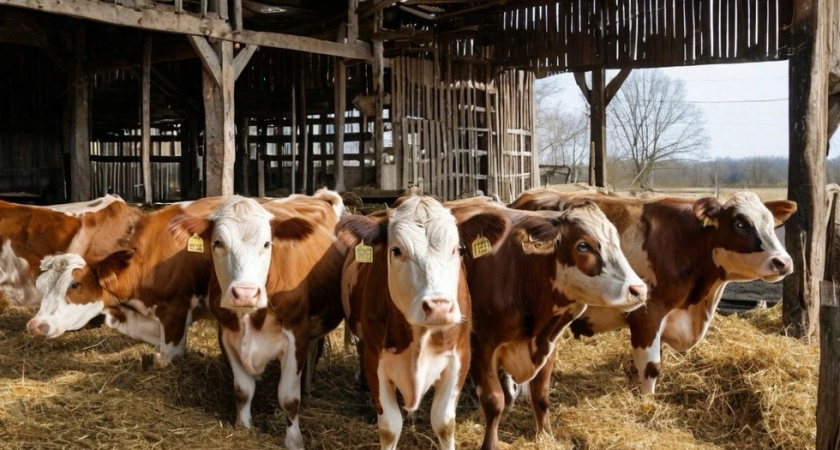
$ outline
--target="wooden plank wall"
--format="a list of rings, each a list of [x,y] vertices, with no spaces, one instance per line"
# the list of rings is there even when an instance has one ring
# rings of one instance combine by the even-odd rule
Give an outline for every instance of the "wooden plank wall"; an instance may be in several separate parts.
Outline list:
[[[502,33],[478,37],[478,44],[496,49],[491,61],[511,67],[528,67],[538,72],[564,71],[573,65],[577,70],[605,63],[607,68],[619,68],[631,61],[636,68],[717,63],[729,63],[788,59],[789,32],[786,26],[791,20],[792,0],[570,0],[535,6],[525,6],[511,10],[500,16]],[[462,37],[449,45],[449,53],[466,55],[471,37]],[[599,52],[597,30],[602,30],[605,49]]]
[[[503,201],[510,201],[523,191],[531,187],[531,133],[533,129],[533,85],[535,78],[532,73],[513,70],[502,71],[494,75],[490,65],[456,58],[444,60],[441,65],[430,59],[400,57],[392,61],[392,105],[394,128],[401,131],[401,147],[395,150],[402,153],[402,184],[421,186],[424,192],[447,200],[481,193],[499,195]]]

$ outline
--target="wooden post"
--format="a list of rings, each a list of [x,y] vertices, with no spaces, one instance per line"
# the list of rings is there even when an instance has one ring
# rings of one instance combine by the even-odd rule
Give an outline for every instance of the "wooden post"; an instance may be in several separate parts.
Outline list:
[[[828,224],[828,236],[826,250],[826,263],[824,279],[820,286],[820,307],[819,311],[820,329],[820,357],[817,411],[817,450],[834,450],[840,447],[840,396],[840,305],[838,301],[839,292],[835,286],[835,282],[840,282],[840,223],[838,223],[838,198],[840,194],[836,191],[833,195]]]
[[[73,202],[83,201],[91,199],[90,179],[91,175],[90,158],[90,118],[89,101],[90,89],[89,80],[84,74],[84,69],[86,49],[86,35],[84,26],[76,29],[74,53],[75,51],[73,84],[72,88],[73,96],[73,116],[71,133],[70,166],[71,181],[70,198]]]
[[[797,338],[813,336],[817,327],[819,283],[824,273],[825,215],[826,156],[828,109],[828,67],[827,42],[829,13],[833,3],[815,0],[794,0],[793,7],[796,12],[791,29],[791,48],[794,52],[789,61],[789,114],[790,128],[788,197],[797,203],[798,211],[786,221],[786,247],[794,262],[794,274],[784,279],[783,322],[788,334]]]
[[[242,188],[240,193],[245,196],[250,196],[250,182],[249,178],[250,152],[249,133],[250,125],[248,117],[241,117],[239,120],[238,129],[240,156],[238,159],[240,163],[241,184]]]
[[[335,70],[335,84],[334,139],[334,161],[335,191],[340,192],[345,191],[344,172],[344,136],[346,105],[346,65],[342,59],[337,58]]]
[[[296,156],[297,150],[297,122],[296,117],[297,113],[296,104],[296,87],[293,85],[291,89],[291,136],[290,140],[291,158],[291,179],[290,190],[291,194],[296,194],[296,166],[297,160]]]
[[[374,155],[376,175],[375,184],[377,189],[381,189],[382,183],[382,159],[384,147],[384,120],[383,116],[384,102],[384,43],[381,37],[375,37],[373,40],[373,62],[372,67],[374,83],[373,89],[375,98],[374,135]],[[377,11],[375,15],[374,24],[374,35],[376,35],[381,31],[382,17],[381,11]]]
[[[142,65],[141,88],[141,136],[142,134],[141,151],[142,179],[145,204],[151,204],[153,200],[153,190],[151,168],[151,135],[150,102],[151,68],[152,38],[148,35],[144,41],[144,48]]]
[[[300,146],[301,150],[301,193],[307,194],[311,194],[311,183],[309,171],[309,141],[306,99],[306,79],[305,64],[303,64],[303,54],[299,59],[299,71],[298,84],[299,96],[298,115],[302,141]]]

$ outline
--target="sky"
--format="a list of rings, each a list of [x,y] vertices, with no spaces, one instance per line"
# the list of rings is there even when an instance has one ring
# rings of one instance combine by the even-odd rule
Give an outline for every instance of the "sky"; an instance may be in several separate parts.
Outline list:
[[[687,95],[686,100],[695,103],[703,112],[710,141],[707,153],[710,158],[739,158],[757,156],[788,157],[788,62],[776,62],[706,65],[702,66],[667,68],[662,69],[669,77],[684,80]],[[563,99],[570,111],[585,111],[585,103],[571,73],[555,76],[562,87]],[[840,155],[840,133],[834,137],[830,158]],[[617,71],[607,71],[607,80],[611,80]]]

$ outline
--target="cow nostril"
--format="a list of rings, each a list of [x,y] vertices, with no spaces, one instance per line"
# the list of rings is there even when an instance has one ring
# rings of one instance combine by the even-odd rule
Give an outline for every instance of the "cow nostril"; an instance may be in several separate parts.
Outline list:
[[[448,312],[453,312],[455,307],[454,303],[448,300],[444,299],[431,299],[423,302],[423,310],[426,315],[432,314],[435,311],[444,309],[448,305],[449,307]]]
[[[245,299],[251,299],[257,297],[259,294],[259,288],[253,287],[248,287],[236,286],[231,288],[231,291],[234,298],[238,300]]]
[[[38,337],[48,336],[50,329],[50,325],[46,322],[38,320],[31,320],[27,325],[27,331],[31,336]]]
[[[629,288],[631,295],[638,297],[642,297],[644,296],[646,291],[646,287],[642,285],[630,285]]]
[[[775,270],[780,273],[784,273],[788,271],[790,265],[790,261],[777,257],[771,259],[771,263],[774,269]]]

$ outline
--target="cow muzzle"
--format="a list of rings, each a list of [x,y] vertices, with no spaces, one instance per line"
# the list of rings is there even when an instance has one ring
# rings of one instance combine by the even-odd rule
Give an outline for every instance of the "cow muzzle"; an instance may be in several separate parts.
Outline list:
[[[242,284],[231,286],[228,298],[232,307],[235,308],[258,308],[262,294],[262,288],[259,286],[251,284]]]
[[[50,324],[46,321],[38,318],[32,318],[27,324],[26,328],[29,335],[33,337],[42,338],[47,338],[51,337],[51,328]]]
[[[421,304],[423,319],[423,325],[430,326],[443,326],[456,324],[460,322],[462,318],[457,303],[450,299],[438,297],[423,299]]]

